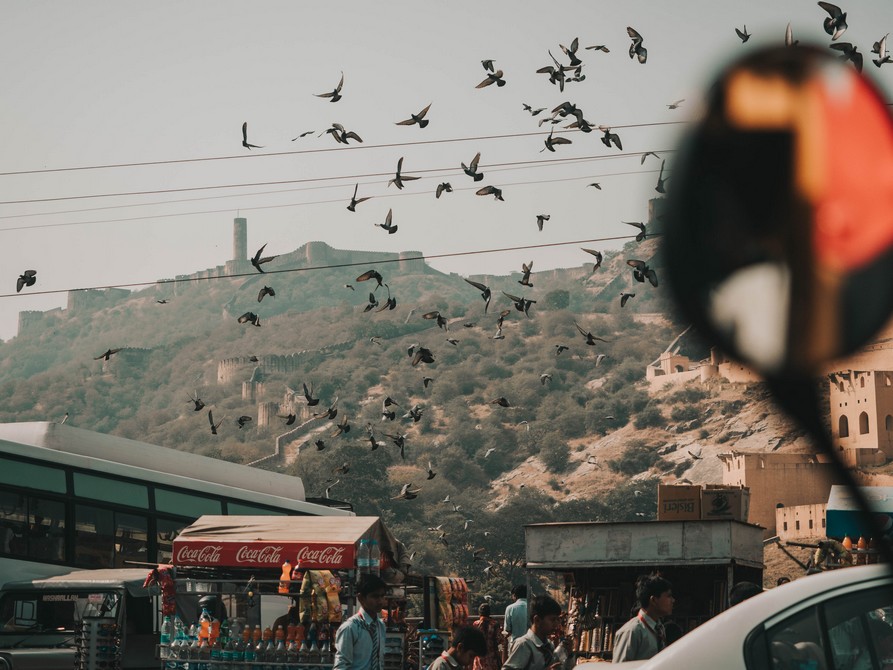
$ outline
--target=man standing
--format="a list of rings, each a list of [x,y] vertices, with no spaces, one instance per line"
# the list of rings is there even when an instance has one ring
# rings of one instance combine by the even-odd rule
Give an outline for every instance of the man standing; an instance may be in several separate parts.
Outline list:
[[[387,585],[378,576],[363,573],[357,588],[357,599],[360,605],[359,611],[342,623],[337,632],[335,640],[336,651],[334,661],[334,670],[382,670],[384,666],[385,632],[385,624],[379,617],[379,612],[387,605],[386,596]]]
[[[505,610],[503,630],[509,637],[509,646],[516,639],[526,634],[528,630],[528,614],[527,591],[526,585],[515,585],[512,589],[511,594],[513,601]]]
[[[511,646],[509,655],[501,670],[558,670],[562,665],[561,659],[556,656],[554,648],[548,638],[559,630],[561,609],[557,602],[549,596],[537,596],[532,600],[531,611],[532,618],[529,631],[517,638]]]
[[[636,595],[640,608],[636,616],[621,627],[615,635],[612,658],[612,663],[647,659],[651,658],[667,645],[661,618],[672,615],[674,599],[670,582],[659,575],[653,574],[640,577],[636,586]]]

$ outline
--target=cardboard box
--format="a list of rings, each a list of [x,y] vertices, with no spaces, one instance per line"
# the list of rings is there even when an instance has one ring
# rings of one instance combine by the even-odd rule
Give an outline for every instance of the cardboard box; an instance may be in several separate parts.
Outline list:
[[[691,520],[701,520],[701,485],[668,485],[660,484],[658,488],[658,507],[657,520],[662,521]]]
[[[749,488],[742,486],[736,486],[708,484],[701,494],[701,518],[706,520],[710,519],[731,520],[746,522],[748,518],[750,494]]]

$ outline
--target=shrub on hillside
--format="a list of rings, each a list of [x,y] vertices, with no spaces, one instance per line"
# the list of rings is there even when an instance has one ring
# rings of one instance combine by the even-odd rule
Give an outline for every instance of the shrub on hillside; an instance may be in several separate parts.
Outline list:
[[[639,440],[630,442],[620,458],[608,461],[608,465],[612,471],[629,476],[636,475],[647,471],[656,466],[665,464],[655,449],[646,445]]]
[[[636,428],[643,429],[651,427],[661,427],[665,425],[666,421],[660,409],[656,405],[650,404],[637,413],[633,422]]]

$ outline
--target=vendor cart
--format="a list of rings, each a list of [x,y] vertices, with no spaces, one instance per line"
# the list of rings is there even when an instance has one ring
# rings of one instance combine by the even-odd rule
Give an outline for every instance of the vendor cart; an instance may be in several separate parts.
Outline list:
[[[335,634],[339,624],[355,612],[355,587],[360,571],[378,573],[391,587],[390,595],[397,601],[403,597],[403,576],[407,567],[402,546],[376,517],[347,517],[334,520],[326,517],[204,516],[182,531],[173,544],[172,566],[167,566],[170,578],[162,586],[163,614],[171,618],[171,626],[164,622],[158,652],[163,668],[215,669],[244,668],[266,670],[276,668],[324,668],[333,666]],[[385,641],[387,670],[403,669],[403,621],[389,609],[387,637]]]

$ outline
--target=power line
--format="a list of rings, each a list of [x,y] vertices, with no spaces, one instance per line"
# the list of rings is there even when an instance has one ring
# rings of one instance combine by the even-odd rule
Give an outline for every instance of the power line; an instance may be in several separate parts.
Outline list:
[[[4,227],[0,229],[0,233],[13,231],[101,224],[106,223],[124,223],[134,221],[224,213],[231,212],[232,208],[151,215],[132,217],[74,222],[66,222]],[[597,175],[517,182],[503,183],[502,187],[543,184],[605,178],[606,177],[651,174],[659,171],[654,169],[609,173],[605,173]],[[252,207],[239,207],[240,211],[255,211],[296,207],[320,205],[346,202],[344,198],[295,203],[287,203],[275,205],[260,205]],[[376,199],[384,199],[400,197],[425,196],[431,197],[431,191],[405,193],[401,192],[372,196]],[[468,187],[455,187],[454,191],[463,191],[478,190],[477,185]],[[277,191],[276,193],[284,193],[290,191]]]
[[[352,180],[368,178],[391,176],[394,172],[356,174],[288,180],[279,180],[260,182],[254,182],[168,189],[158,189],[154,190],[81,195],[6,201],[0,201],[0,205],[25,204],[41,203],[112,197],[122,197],[190,192],[208,190],[306,183],[340,180]],[[481,169],[486,169],[522,165],[542,165],[558,163],[566,163],[572,161],[601,160],[613,157],[640,155],[645,152],[634,152],[625,154],[616,154],[605,156],[597,155],[582,157],[546,159],[523,161],[513,161],[482,166]],[[439,173],[456,170],[454,166],[413,170],[408,174],[424,174]]]
[[[281,152],[257,153],[213,157],[107,164],[1,172],[0,177],[6,176],[57,173],[62,172],[138,167],[205,162],[262,158],[356,150],[390,148],[460,142],[480,141],[547,135],[543,130],[535,132],[452,138],[371,145],[359,144],[355,145]],[[687,123],[683,121],[672,121],[617,125],[611,126],[612,129],[617,129],[671,125]],[[568,133],[576,131],[558,130],[557,133]]]
[[[313,266],[302,268],[271,269],[262,273],[267,275],[291,273],[406,262],[410,261],[427,260],[526,250],[614,241],[635,239],[635,235],[617,236],[509,247],[452,252],[437,254],[423,254],[409,257],[373,260],[336,264]],[[0,298],[20,298],[29,296],[59,294],[74,291],[101,290],[115,288],[131,288],[163,284],[171,284],[251,277],[259,276],[258,272],[247,272],[228,275],[178,278],[62,289],[56,289],[23,293],[0,294]],[[650,237],[656,237],[660,234],[649,234]]]

